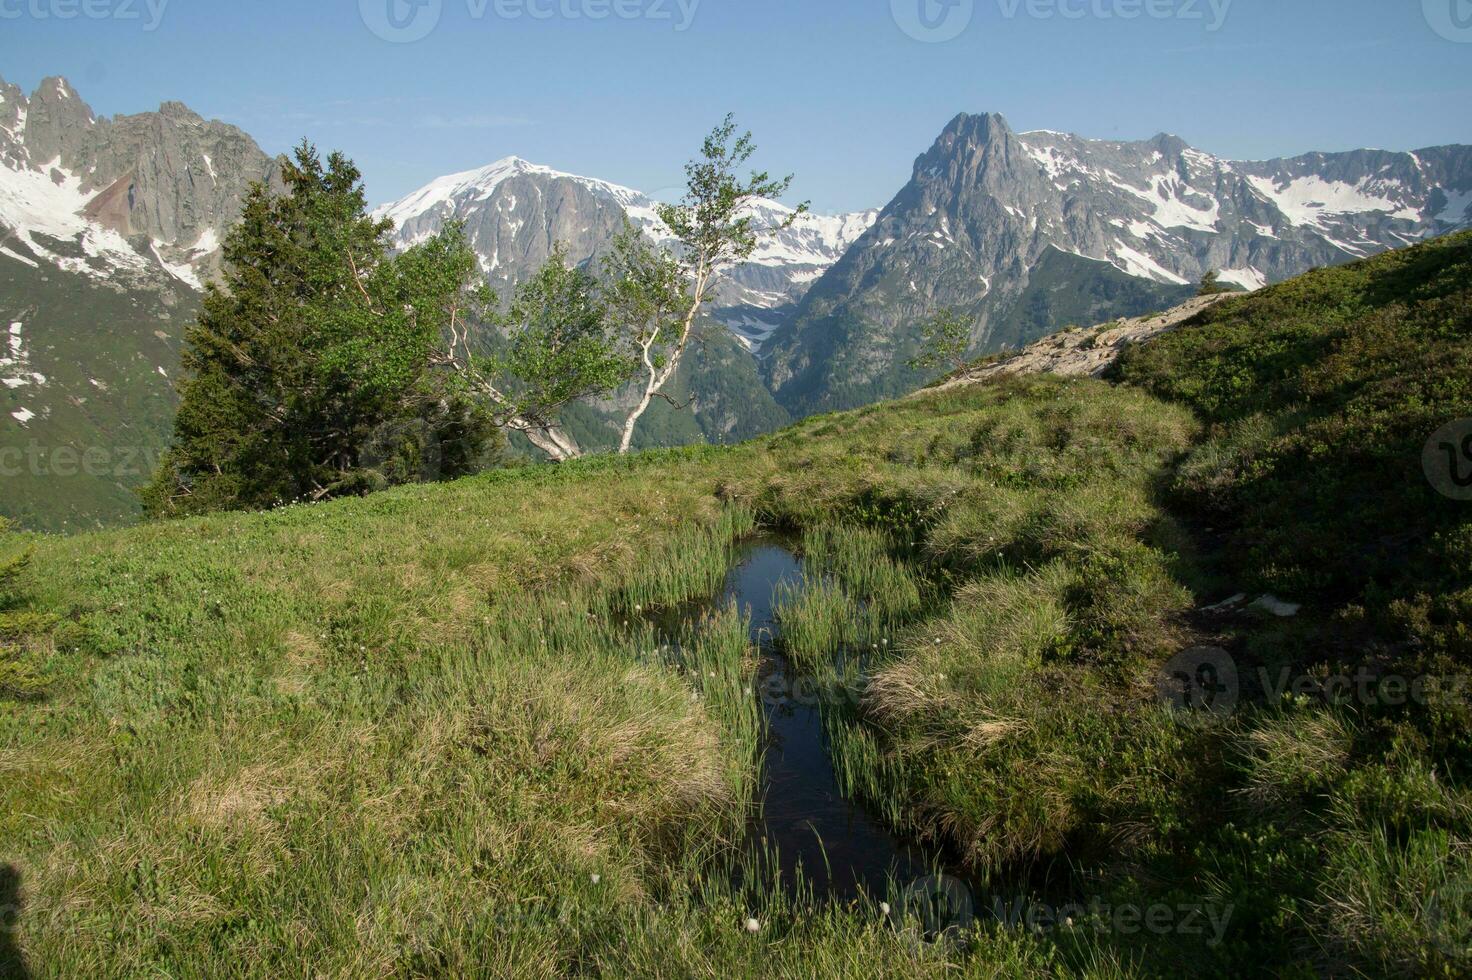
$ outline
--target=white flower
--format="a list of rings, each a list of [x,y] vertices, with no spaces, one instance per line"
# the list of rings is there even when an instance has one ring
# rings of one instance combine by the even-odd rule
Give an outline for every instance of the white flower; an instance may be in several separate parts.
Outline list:
[[[891,914],[891,906],[886,902],[882,902],[878,905],[882,916],[887,917]]]
[[[755,918],[748,918],[745,922],[745,928],[748,933],[754,934],[760,931],[761,925],[759,921]]]
[[[601,881],[601,875],[596,873],[591,874],[591,881],[593,885],[598,885]]]

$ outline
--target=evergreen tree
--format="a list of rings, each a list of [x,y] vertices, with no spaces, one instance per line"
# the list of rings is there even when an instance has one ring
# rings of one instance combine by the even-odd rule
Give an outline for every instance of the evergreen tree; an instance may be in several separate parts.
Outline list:
[[[1219,272],[1213,269],[1206,272],[1203,276],[1197,296],[1207,296],[1223,294],[1232,290],[1221,282]]]
[[[199,316],[186,332],[185,373],[172,446],[142,498],[153,516],[272,506],[278,503],[353,493],[390,483],[455,475],[478,464],[496,435],[489,416],[433,370],[434,355],[461,299],[467,264],[475,264],[458,226],[400,256],[390,257],[387,239],[392,224],[370,218],[358,171],[347,158],[334,152],[324,164],[313,147],[304,143],[283,170],[288,193],[276,196],[259,183],[250,190],[241,222],[225,238],[225,281],[208,287]],[[452,453],[443,452],[442,435],[456,440]]]

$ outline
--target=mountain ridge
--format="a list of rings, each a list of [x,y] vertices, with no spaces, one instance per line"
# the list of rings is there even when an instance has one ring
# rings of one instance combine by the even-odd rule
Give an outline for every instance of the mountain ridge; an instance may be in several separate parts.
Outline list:
[[[979,354],[1036,339],[1038,331],[1001,332],[1027,294],[1032,273],[1051,248],[1112,267],[1125,275],[1169,289],[1186,288],[1209,270],[1219,270],[1224,280],[1253,290],[1318,266],[1337,264],[1454,231],[1472,219],[1472,147],[1457,145],[1397,153],[1373,150],[1315,153],[1263,162],[1230,161],[1202,152],[1169,133],[1130,142],[1091,139],[1044,130],[1016,133],[999,113],[957,115],[913,165],[911,179],[882,210],[878,219],[821,278],[764,348],[764,376],[782,404],[797,415],[855,406],[854,397],[891,397],[924,380],[904,366],[919,344],[918,323],[941,308],[954,307],[970,317],[972,350]],[[840,346],[848,353],[845,376],[837,378],[824,362]]]

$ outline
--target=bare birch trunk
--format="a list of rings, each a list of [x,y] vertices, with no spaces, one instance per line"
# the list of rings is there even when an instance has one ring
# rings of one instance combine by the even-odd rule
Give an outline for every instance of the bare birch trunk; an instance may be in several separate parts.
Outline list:
[[[565,462],[583,455],[582,451],[570,435],[555,427],[540,427],[524,424],[524,427],[512,425],[517,431],[521,431],[534,446],[543,452],[554,462]]]
[[[658,337],[658,331],[645,340],[642,346],[643,361],[648,377],[644,392],[639,403],[632,411],[625,421],[619,451],[620,455],[630,453],[634,430],[639,420],[648,409],[654,397],[670,379],[681,361],[697,316],[703,302],[703,295],[709,281],[708,276],[703,272],[698,277],[693,302],[682,323],[680,337],[663,370],[656,369],[651,356],[651,351]]]

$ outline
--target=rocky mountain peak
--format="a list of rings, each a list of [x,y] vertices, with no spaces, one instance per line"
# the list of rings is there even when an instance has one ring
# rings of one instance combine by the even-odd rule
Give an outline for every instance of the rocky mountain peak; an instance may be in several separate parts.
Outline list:
[[[985,112],[976,114],[960,113],[945,127],[937,141],[941,145],[951,145],[958,142],[982,144],[1005,138],[1013,132],[1005,117],[998,113]]]
[[[30,157],[37,165],[58,159],[65,166],[73,162],[70,158],[78,146],[85,142],[96,123],[92,110],[74,91],[64,78],[50,77],[43,80],[29,100],[23,140]]]
[[[1472,147],[1449,147],[1397,153],[1375,150],[1313,154],[1268,162],[1230,161],[1202,152],[1168,132],[1134,142],[1090,139],[1046,130],[1016,134],[1000,115],[962,115],[952,120],[915,166],[913,179],[883,211],[878,222],[807,293],[800,307],[764,348],[764,371],[780,402],[796,413],[843,408],[896,393],[915,380],[901,369],[915,340],[914,325],[939,309],[954,308],[972,317],[974,350],[983,354],[1066,326],[1060,317],[1132,315],[1131,306],[1187,290],[1208,270],[1217,270],[1224,281],[1249,289],[1439,235],[1472,223]]]
[[[1182,138],[1173,134],[1162,132],[1157,134],[1148,142],[1152,146],[1166,156],[1173,159],[1179,157],[1192,147]]]
[[[204,119],[180,102],[165,102],[158,111],[100,119],[64,77],[44,78],[28,100],[17,86],[0,83],[0,223],[23,262],[43,261],[96,278],[114,278],[119,275],[164,276],[195,288],[217,268],[223,234],[238,217],[251,182],[274,179],[278,169],[249,136],[234,127]]]

